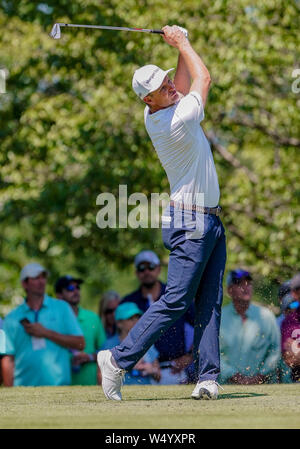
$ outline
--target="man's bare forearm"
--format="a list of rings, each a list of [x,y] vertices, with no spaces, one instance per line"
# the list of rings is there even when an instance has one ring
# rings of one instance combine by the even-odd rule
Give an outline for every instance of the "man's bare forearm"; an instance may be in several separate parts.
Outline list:
[[[179,60],[182,64],[181,66],[189,75],[192,81],[189,91],[195,91],[200,93],[204,105],[205,105],[211,81],[210,75],[208,70],[200,57],[192,47],[189,41],[179,28],[175,26],[167,26],[163,27],[164,33],[163,38],[168,44],[178,49],[180,58]],[[176,88],[180,91],[180,89],[175,84]],[[180,71],[178,75],[180,75]]]
[[[191,85],[191,77],[186,65],[185,61],[182,55],[179,53],[177,66],[176,73],[174,79],[174,83],[177,91],[183,94],[183,95],[187,95],[189,93]]]
[[[55,343],[60,345],[61,346],[72,349],[83,350],[85,345],[84,337],[80,336],[67,335],[61,334],[51,330],[47,329],[45,333],[45,338],[47,338]]]
[[[208,70],[201,58],[196,52],[191,45],[189,41],[186,39],[180,43],[178,47],[180,54],[183,58],[186,65],[188,71],[192,79],[210,77],[209,71]]]
[[[3,385],[7,387],[9,387],[13,386],[14,376],[14,357],[12,356],[4,356],[1,361],[2,372],[3,378]]]
[[[192,80],[190,91],[194,90],[201,91],[202,98],[204,105],[206,102],[208,93],[211,82],[210,74],[207,68],[201,58],[192,47],[187,38],[186,41],[182,42],[178,48],[178,49]]]
[[[84,337],[82,336],[67,335],[56,332],[46,328],[40,323],[25,323],[24,326],[25,331],[30,335],[34,337],[41,338],[47,338],[55,343],[68,348],[72,349],[83,350],[85,345]]]

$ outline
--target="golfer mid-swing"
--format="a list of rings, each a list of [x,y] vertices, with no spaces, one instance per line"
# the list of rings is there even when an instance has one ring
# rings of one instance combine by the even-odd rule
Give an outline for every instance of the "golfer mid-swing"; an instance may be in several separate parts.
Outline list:
[[[121,400],[121,389],[123,373],[127,370],[131,370],[149,348],[188,308],[195,299],[194,350],[194,361],[197,374],[197,383],[191,396],[196,399],[216,399],[218,395],[218,386],[217,379],[220,371],[219,332],[223,294],[222,283],[226,259],[226,246],[224,229],[219,216],[219,185],[211,150],[200,124],[204,117],[204,109],[211,81],[209,73],[201,59],[193,49],[185,35],[177,26],[167,26],[163,28],[165,42],[179,50],[179,57],[174,82],[169,79],[167,72],[154,65],[146,65],[135,72],[132,83],[134,91],[146,103],[145,114],[145,126],[168,177],[171,191],[171,201],[162,217],[162,231],[164,244],[170,251],[166,292],[160,299],[153,303],[136,324],[122,343],[109,351],[99,351],[98,356],[98,364],[102,374],[102,387],[106,398],[114,400]]]

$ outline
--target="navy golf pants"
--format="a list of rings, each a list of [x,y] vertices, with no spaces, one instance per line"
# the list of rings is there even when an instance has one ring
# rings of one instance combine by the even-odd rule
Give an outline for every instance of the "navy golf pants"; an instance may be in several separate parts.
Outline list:
[[[219,334],[223,293],[223,278],[226,260],[226,241],[224,228],[220,219],[217,215],[203,214],[193,211],[183,211],[170,206],[162,219],[162,231],[164,244],[170,251],[166,292],[145,312],[120,345],[114,347],[111,351],[119,367],[126,370],[132,369],[150,347],[189,307],[195,298],[194,349],[194,361],[198,381],[211,380],[216,380],[220,372]]]

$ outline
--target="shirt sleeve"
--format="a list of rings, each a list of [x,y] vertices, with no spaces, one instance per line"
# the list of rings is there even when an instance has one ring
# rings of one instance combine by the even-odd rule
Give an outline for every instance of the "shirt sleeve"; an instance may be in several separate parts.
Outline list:
[[[102,346],[106,340],[106,336],[104,328],[102,323],[99,317],[97,315],[96,317],[96,349],[99,350]]]
[[[295,338],[294,335],[294,331],[299,331],[300,325],[297,321],[293,316],[295,312],[290,313],[292,314],[284,318],[284,319],[281,324],[281,347],[283,352],[284,350],[286,341],[291,338]]]
[[[231,351],[231,345],[226,343],[226,336],[230,330],[232,319],[232,313],[228,315],[223,309],[221,321],[219,343],[220,341],[220,374],[219,379],[220,383],[226,383],[228,380],[230,378],[238,372],[236,364],[232,362]]]
[[[193,129],[195,125],[199,125],[204,118],[204,108],[202,99],[200,93],[193,91],[181,99],[176,110],[176,112],[180,117],[188,128]]]
[[[260,371],[261,375],[265,375],[269,374],[276,369],[280,360],[281,355],[280,342],[280,332],[278,326],[276,322],[275,316],[270,314],[270,315],[266,317],[266,322],[267,328],[264,333],[266,337],[267,336],[269,343],[267,354]]]
[[[229,364],[223,354],[221,354],[220,367],[220,375],[219,379],[220,383],[226,383],[231,377],[237,373],[237,370],[233,365]]]
[[[231,362],[229,353],[228,353],[226,349],[226,345],[223,340],[222,335],[222,333],[220,333],[220,374],[219,379],[220,383],[225,383],[234,375],[238,372],[238,370],[236,366]]]
[[[220,331],[220,374],[219,379],[220,383],[226,383],[232,376],[238,372],[238,371],[235,365],[230,362],[230,358],[229,355],[226,350],[226,345],[225,345],[222,337],[222,333]]]
[[[61,332],[66,335],[83,336],[83,333],[80,326],[76,316],[72,309],[70,305],[62,301],[62,302],[61,306],[63,310],[63,314],[64,332]]]

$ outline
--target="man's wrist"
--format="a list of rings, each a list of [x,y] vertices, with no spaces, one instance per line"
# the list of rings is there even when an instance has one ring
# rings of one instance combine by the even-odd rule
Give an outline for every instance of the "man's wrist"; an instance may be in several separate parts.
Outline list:
[[[179,52],[182,53],[189,50],[191,47],[191,45],[188,39],[187,38],[185,39],[181,42],[180,43],[177,48],[178,48]]]
[[[46,328],[45,329],[44,327],[43,332],[42,338],[45,338],[51,340],[51,338],[53,335],[52,331]]]

